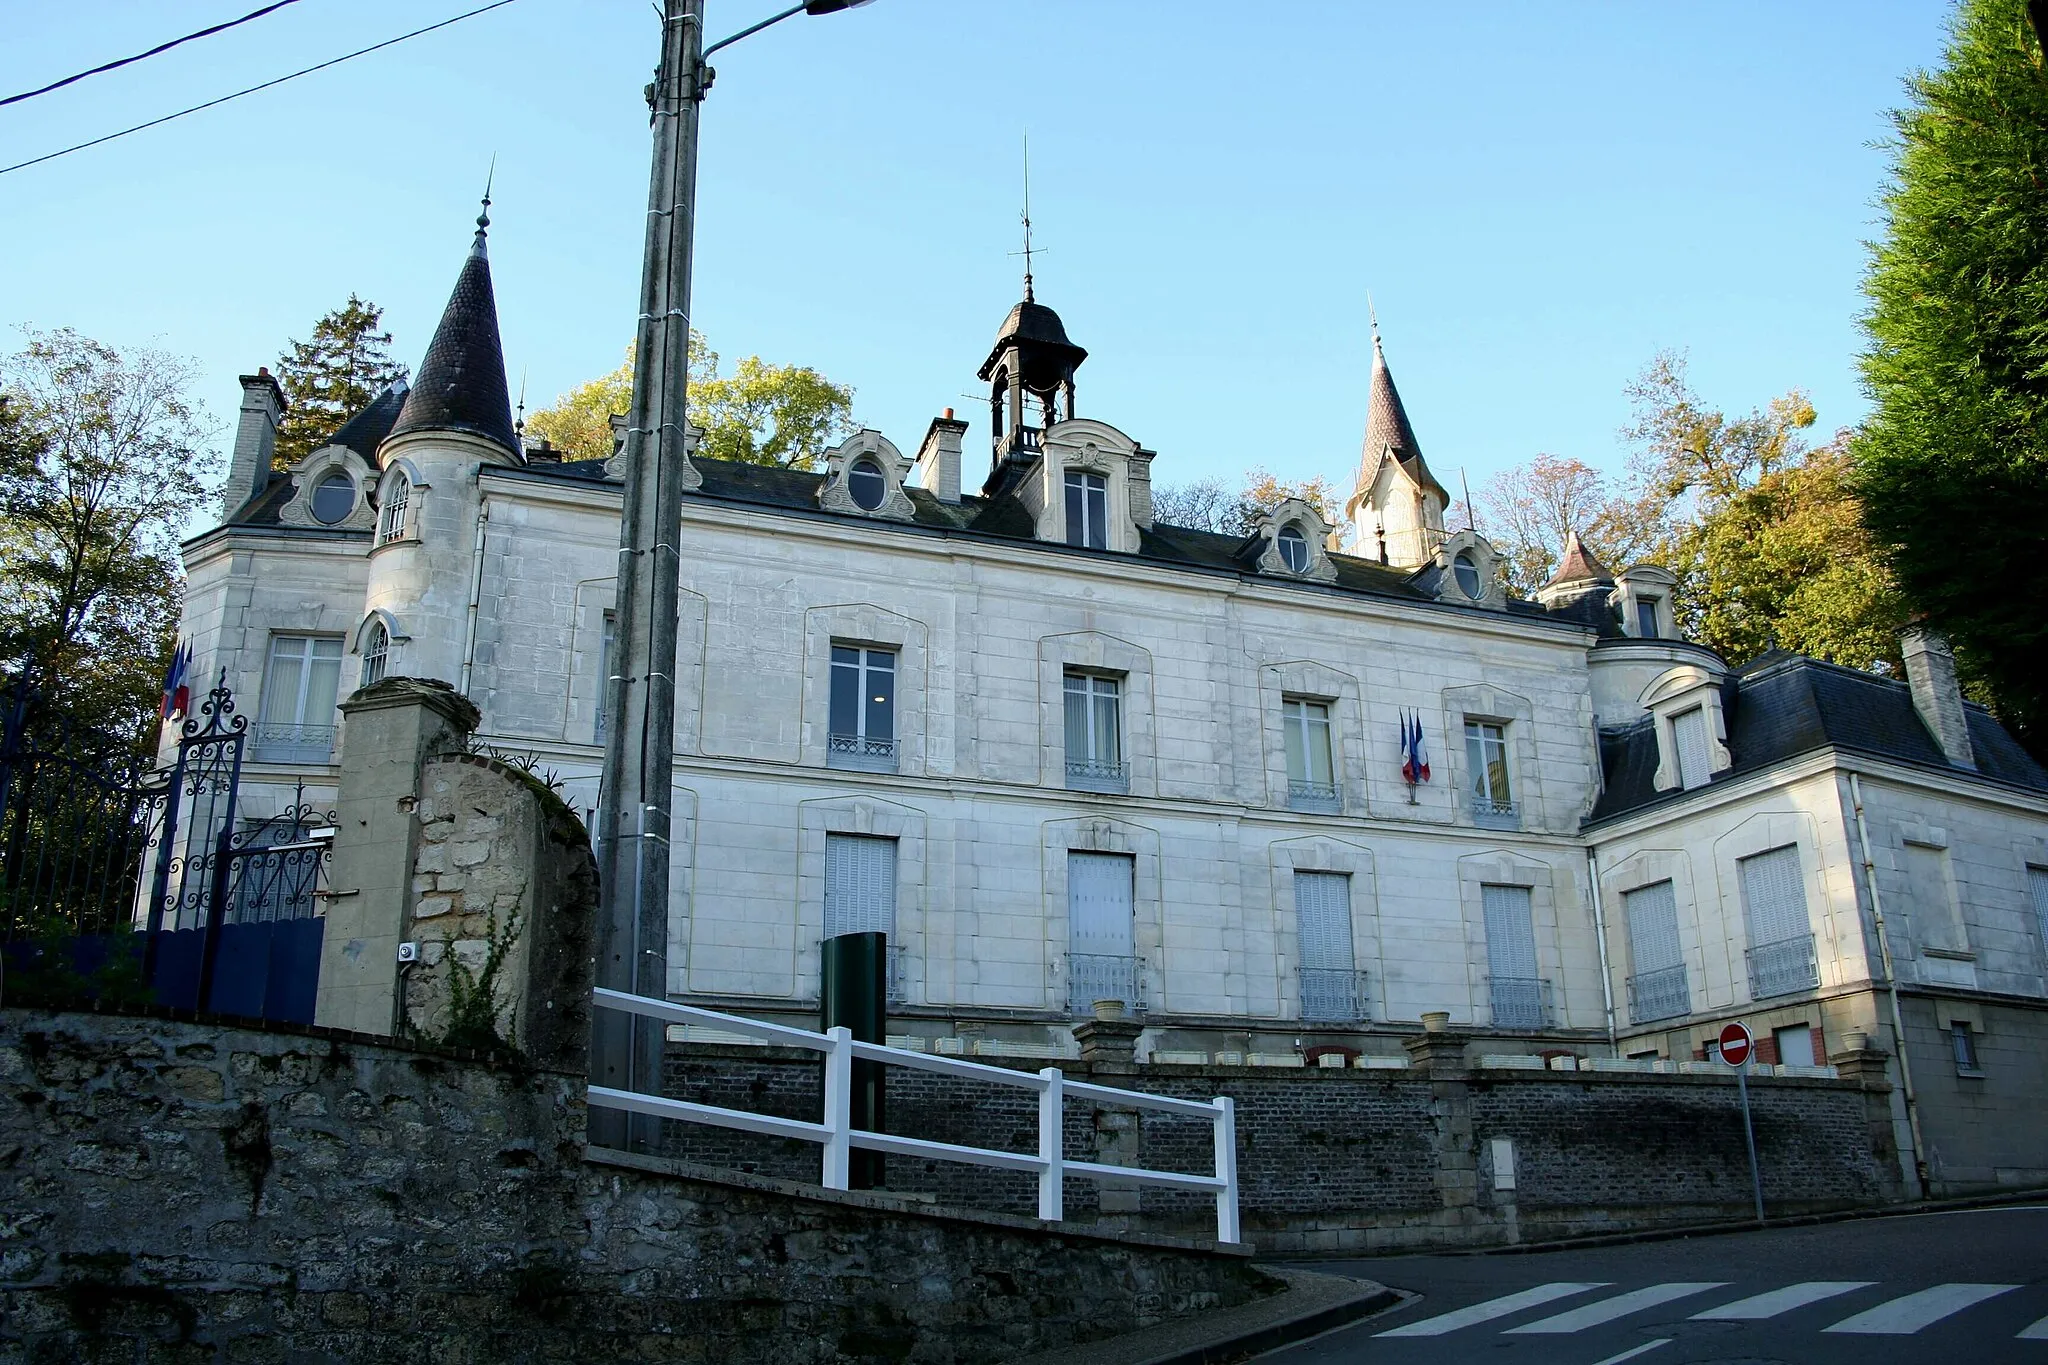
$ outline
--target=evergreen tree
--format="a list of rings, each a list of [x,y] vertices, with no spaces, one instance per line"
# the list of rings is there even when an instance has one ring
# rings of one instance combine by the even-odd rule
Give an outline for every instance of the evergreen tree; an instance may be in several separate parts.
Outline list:
[[[1964,0],[1954,15],[1942,66],[1909,78],[1910,105],[1894,113],[1892,183],[1884,201],[1886,228],[1866,275],[1868,348],[1861,364],[1875,410],[1854,448],[1865,518],[1889,558],[1907,601],[1951,637],[1966,677],[2036,752],[2048,752],[2048,574],[2040,528],[2048,522],[2048,71],[2027,0]]]
[[[278,358],[277,377],[289,405],[277,435],[275,465],[286,469],[315,449],[389,384],[407,372],[390,358],[391,333],[379,330],[383,309],[352,294],[344,306],[325,315],[316,324],[309,341],[291,341],[289,350]]]

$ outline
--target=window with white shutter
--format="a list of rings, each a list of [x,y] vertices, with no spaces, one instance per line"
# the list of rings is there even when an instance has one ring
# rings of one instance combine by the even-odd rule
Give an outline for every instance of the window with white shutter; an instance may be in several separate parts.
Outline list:
[[[1673,881],[1667,880],[1624,893],[1624,906],[1631,948],[1631,973],[1627,983],[1632,1023],[1642,1023],[1689,1013],[1689,984],[1680,945]]]
[[[1302,1019],[1354,1021],[1363,1017],[1363,996],[1355,966],[1349,875],[1324,872],[1295,872],[1293,879],[1299,946],[1298,978]]]
[[[1797,846],[1786,846],[1742,859],[1738,864],[1749,937],[1749,970],[1753,997],[1760,998],[1809,988],[1817,984],[1817,962]]]
[[[1673,716],[1672,725],[1674,745],[1677,753],[1681,785],[1688,790],[1707,784],[1711,776],[1711,756],[1704,707],[1695,707]]]
[[[1489,967],[1489,984],[1494,1025],[1505,1028],[1542,1028],[1548,1023],[1546,982],[1539,979],[1533,921],[1532,891],[1529,887],[1486,884],[1481,887]]]
[[[1133,901],[1134,861],[1129,855],[1071,851],[1068,858],[1069,946],[1067,961],[1069,1004],[1077,1013],[1086,1013],[1097,1000],[1121,1000],[1131,1009],[1138,1008]]]
[[[2048,951],[2048,867],[2030,866],[2026,869],[2032,902],[2039,926],[2044,951]]]
[[[828,834],[826,840],[826,879],[823,935],[828,938],[854,933],[879,932],[894,940],[897,841],[893,839],[865,836]]]

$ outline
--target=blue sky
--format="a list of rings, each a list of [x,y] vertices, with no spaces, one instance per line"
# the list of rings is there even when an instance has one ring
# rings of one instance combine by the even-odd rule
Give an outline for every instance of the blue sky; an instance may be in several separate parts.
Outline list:
[[[1937,61],[1949,6],[1933,1],[1423,5],[1357,0],[1254,5],[1205,0],[882,0],[836,17],[793,19],[721,54],[703,125],[695,319],[721,354],[810,364],[857,389],[856,415],[910,452],[943,406],[975,421],[969,451],[986,450],[976,369],[1018,291],[1019,138],[1030,134],[1039,293],[1092,355],[1079,374],[1079,406],[1158,450],[1157,479],[1232,478],[1250,465],[1349,482],[1364,421],[1370,290],[1421,445],[1442,478],[1484,475],[1545,450],[1618,467],[1625,384],[1660,347],[1685,348],[1708,401],[1745,410],[1794,385],[1810,390],[1825,428],[1857,421],[1858,282],[1885,168],[1878,142],[1907,71]],[[498,158],[492,252],[511,381],[533,404],[618,363],[635,311],[648,156],[643,87],[657,53],[658,18],[647,0],[521,0],[478,19],[173,124],[0,178],[0,325],[70,326],[115,344],[152,344],[197,360],[209,409],[231,419],[236,382],[353,291],[384,305],[400,358],[416,366],[464,253],[487,163]],[[471,8],[463,0],[303,0],[265,20],[0,112],[0,165],[155,116]],[[97,0],[59,6],[9,0],[0,94],[8,94],[256,7],[251,0]],[[722,36],[774,11],[773,0],[709,0],[709,32]]]

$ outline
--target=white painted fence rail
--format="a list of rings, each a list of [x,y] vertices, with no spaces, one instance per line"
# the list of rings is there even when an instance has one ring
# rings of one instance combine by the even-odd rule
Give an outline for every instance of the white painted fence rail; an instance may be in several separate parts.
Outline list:
[[[819,1033],[597,987],[593,1004],[675,1024],[699,1024],[766,1043],[820,1052],[825,1056],[824,1122],[795,1120],[592,1085],[587,1094],[592,1105],[662,1118],[819,1143],[822,1148],[822,1184],[828,1189],[847,1190],[852,1148],[1032,1173],[1038,1176],[1038,1217],[1056,1221],[1064,1218],[1063,1180],[1065,1175],[1214,1192],[1218,1241],[1234,1243],[1240,1239],[1233,1100],[1223,1095],[1209,1101],[1184,1100],[1068,1080],[1053,1066],[1033,1074],[971,1061],[857,1042],[843,1026]],[[1039,1099],[1038,1152],[1022,1153],[971,1147],[855,1129],[850,1125],[851,1063],[857,1059],[1036,1091]],[[1206,1175],[1118,1166],[1066,1159],[1062,1145],[1064,1106],[1068,1099],[1150,1110],[1208,1121],[1213,1129],[1214,1171]]]

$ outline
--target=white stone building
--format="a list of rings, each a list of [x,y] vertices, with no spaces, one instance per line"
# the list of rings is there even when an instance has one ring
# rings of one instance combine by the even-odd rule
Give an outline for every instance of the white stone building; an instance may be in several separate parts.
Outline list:
[[[849,437],[818,474],[694,460],[686,506],[674,758],[677,831],[668,952],[670,992],[690,1001],[788,1019],[814,1014],[823,937],[882,927],[894,954],[892,1030],[950,1049],[1061,1054],[1075,1014],[1119,997],[1147,1023],[1139,1056],[1292,1058],[1320,1046],[1386,1056],[1434,1010],[1493,1050],[1696,1059],[1727,1018],[1746,1018],[1767,1041],[1765,1059],[1805,1065],[1892,1031],[1875,910],[1884,909],[1931,1164],[1953,1184],[2048,1178],[2048,1143],[2009,1119],[2048,1096],[2048,777],[1985,712],[1962,701],[1938,638],[1914,636],[1907,685],[1782,655],[1736,667],[1673,635],[1672,576],[1649,566],[1611,576],[1577,546],[1536,603],[1510,597],[1485,539],[1444,530],[1445,492],[1430,474],[1377,344],[1348,556],[1314,508],[1290,502],[1242,539],[1156,523],[1153,452],[1109,422],[1075,415],[1074,371],[1086,357],[1052,311],[1026,296],[979,371],[991,392],[990,466],[978,489],[962,489],[969,426],[945,411],[909,454],[875,430]],[[537,757],[594,806],[622,495],[616,471],[521,442],[509,412],[482,229],[414,386],[386,393],[286,475],[268,468],[281,395],[268,375],[246,377],[227,516],[188,544],[186,625],[200,677],[223,669],[255,719],[252,802],[333,790],[339,697],[386,673],[446,679],[481,707],[486,742]],[[1403,723],[1414,717],[1428,752],[1429,781],[1403,780]],[[389,1019],[361,1019],[323,985],[321,1022],[389,1032]],[[331,920],[323,972],[343,961]],[[391,932],[431,939],[428,919]]]

